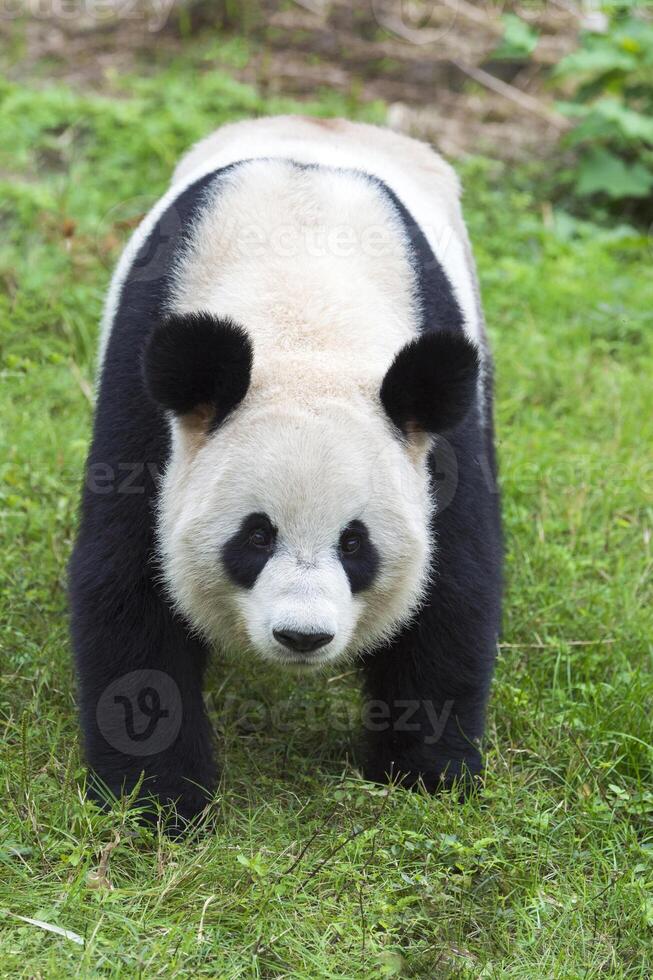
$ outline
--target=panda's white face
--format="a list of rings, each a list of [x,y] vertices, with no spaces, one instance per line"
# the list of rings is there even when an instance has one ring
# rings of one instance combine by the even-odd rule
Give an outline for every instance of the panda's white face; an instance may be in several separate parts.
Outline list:
[[[266,659],[287,664],[317,666],[361,652],[389,638],[417,609],[429,572],[430,495],[424,451],[410,452],[393,434],[382,413],[372,413],[359,404],[330,400],[327,410],[293,404],[259,404],[255,398],[207,439],[176,423],[172,455],[163,481],[159,513],[159,538],[163,570],[170,595],[182,613],[208,639],[239,652],[251,648]]]

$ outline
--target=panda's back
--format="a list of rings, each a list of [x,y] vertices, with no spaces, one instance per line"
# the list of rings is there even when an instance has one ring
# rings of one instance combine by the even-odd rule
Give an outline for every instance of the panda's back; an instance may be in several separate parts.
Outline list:
[[[419,333],[421,316],[411,249],[401,217],[379,183],[358,172],[298,164],[292,160],[252,160],[239,163],[209,194],[173,272],[169,300],[171,312],[183,314],[202,309],[220,318],[228,316],[245,327],[253,343],[256,366],[277,364],[276,374],[290,380],[313,366],[311,383],[329,373],[339,375],[361,373],[379,380],[400,348]]]
[[[119,306],[122,287],[147,239],[164,219],[168,233],[183,232],[185,239],[168,274],[167,309],[181,313],[200,309],[232,317],[246,326],[262,358],[304,355],[362,365],[375,376],[384,371],[399,348],[425,326],[462,327],[476,342],[483,343],[482,323],[468,242],[460,211],[458,180],[449,166],[427,146],[387,130],[342,120],[279,117],[229,124],[197,144],[178,164],[169,190],[147,216],[129,244],[114,275],[105,310],[101,358]],[[201,183],[192,228],[175,228],[175,202]],[[422,264],[432,265],[427,278],[431,295],[425,295]],[[217,177],[207,185],[207,174]]]
[[[299,116],[275,116],[225,125],[196,144],[180,161],[174,173],[172,184],[182,186],[195,175],[240,160],[258,158],[286,158],[301,163],[356,170],[375,176],[399,198],[422,229],[430,247],[452,283],[464,317],[466,331],[474,340],[482,340],[483,330],[474,265],[460,205],[461,185],[453,168],[427,144],[383,127],[338,118],[328,119]]]

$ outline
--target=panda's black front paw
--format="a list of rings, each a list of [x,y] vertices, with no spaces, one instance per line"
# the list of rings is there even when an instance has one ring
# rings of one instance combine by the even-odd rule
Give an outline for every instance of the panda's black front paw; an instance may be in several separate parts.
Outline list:
[[[133,807],[138,809],[138,819],[145,824],[156,824],[163,818],[164,827],[167,832],[175,836],[186,831],[190,825],[204,811],[211,800],[213,794],[209,788],[203,788],[182,778],[162,781],[151,778],[144,779],[137,794],[130,801]],[[135,787],[122,784],[111,785],[92,776],[87,789],[87,796],[104,809],[108,809],[120,798],[130,798],[134,793]]]
[[[440,752],[435,754],[425,746],[418,744],[409,748],[405,747],[396,751],[384,747],[381,751],[372,749],[368,751],[363,767],[363,775],[369,782],[386,783],[391,782],[404,788],[417,789],[423,786],[430,794],[450,789],[455,785],[464,797],[480,788],[483,766],[480,751],[473,746],[463,755],[450,755]]]
[[[156,804],[160,804],[166,812],[165,827],[171,832],[187,830],[188,825],[201,815],[211,801],[212,793],[210,789],[198,786],[182,778],[172,783],[156,786],[156,793],[149,798],[155,804],[152,809],[159,817],[160,809]],[[142,794],[142,799],[147,800],[145,789]]]

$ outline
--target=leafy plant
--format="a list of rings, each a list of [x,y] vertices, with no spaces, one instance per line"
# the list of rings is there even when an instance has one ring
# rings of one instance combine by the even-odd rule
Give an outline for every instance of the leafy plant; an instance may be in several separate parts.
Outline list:
[[[508,13],[502,17],[504,31],[499,45],[492,55],[494,60],[528,59],[536,48],[540,33],[515,14]]]
[[[604,31],[592,30],[583,32],[579,48],[561,61],[554,73],[555,79],[570,83],[571,94],[567,101],[560,102],[557,107],[576,123],[565,141],[574,150],[575,162],[569,180],[573,193],[582,199],[603,200],[609,204],[623,203],[642,217],[650,217],[651,205],[642,203],[653,192],[653,24],[640,5],[621,1],[607,8]]]

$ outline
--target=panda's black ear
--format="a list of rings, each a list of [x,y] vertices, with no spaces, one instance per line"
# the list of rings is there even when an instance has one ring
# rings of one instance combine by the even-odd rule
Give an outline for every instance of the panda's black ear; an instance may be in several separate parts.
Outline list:
[[[201,415],[210,429],[215,429],[246,395],[250,382],[253,356],[251,344],[244,330],[228,318],[218,318],[208,313],[198,312],[184,315],[171,315],[155,327],[146,344],[143,362],[144,377],[148,393],[158,404],[179,416]]]
[[[464,418],[475,400],[479,367],[479,354],[473,343],[460,333],[435,331],[422,334],[399,350],[381,385],[380,399],[391,421],[406,435],[417,433],[437,434],[452,428]]]

